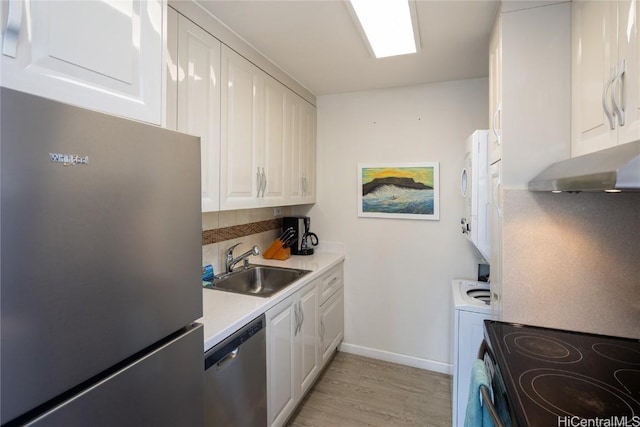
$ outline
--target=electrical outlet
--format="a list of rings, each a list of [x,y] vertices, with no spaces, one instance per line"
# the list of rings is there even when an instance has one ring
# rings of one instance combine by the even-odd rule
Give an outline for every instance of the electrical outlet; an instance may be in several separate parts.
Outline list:
[[[280,207],[275,207],[274,210],[274,216],[276,216],[276,217],[281,215],[281,211],[282,212]]]

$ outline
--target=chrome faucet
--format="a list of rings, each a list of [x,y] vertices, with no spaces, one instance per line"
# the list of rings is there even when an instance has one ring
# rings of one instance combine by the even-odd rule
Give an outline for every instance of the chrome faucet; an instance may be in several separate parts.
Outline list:
[[[226,252],[225,263],[225,273],[230,273],[235,265],[240,262],[244,260],[244,267],[247,268],[249,264],[249,260],[248,257],[253,255],[256,256],[260,254],[260,251],[257,245],[255,245],[248,251],[244,253],[236,258],[233,257],[233,251],[235,247],[242,243],[237,243],[229,248]]]

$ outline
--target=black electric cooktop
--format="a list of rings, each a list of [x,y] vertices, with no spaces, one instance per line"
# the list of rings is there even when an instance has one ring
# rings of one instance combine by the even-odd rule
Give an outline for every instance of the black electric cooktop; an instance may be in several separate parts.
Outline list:
[[[485,335],[491,357],[497,365],[506,393],[511,420],[505,423],[518,426],[603,425],[640,426],[640,340],[630,339],[490,321],[485,321]]]

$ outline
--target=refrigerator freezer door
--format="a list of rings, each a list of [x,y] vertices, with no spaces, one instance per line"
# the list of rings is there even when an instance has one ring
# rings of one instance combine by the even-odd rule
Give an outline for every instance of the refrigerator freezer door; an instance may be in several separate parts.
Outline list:
[[[91,426],[95,427],[128,426],[136,427],[143,426],[204,426],[204,411],[202,353],[203,333],[202,324],[192,329],[130,365],[120,370],[79,395],[55,407],[27,425],[37,427]]]
[[[0,157],[1,187],[0,314],[1,424],[47,401],[190,324],[202,315],[201,264],[200,159],[199,139],[148,125],[82,109],[2,88],[1,97]]]

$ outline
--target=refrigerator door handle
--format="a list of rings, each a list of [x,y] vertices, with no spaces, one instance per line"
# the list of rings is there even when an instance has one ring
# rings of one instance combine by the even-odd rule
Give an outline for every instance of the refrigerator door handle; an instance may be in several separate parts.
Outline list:
[[[2,51],[3,55],[15,58],[17,54],[17,51],[19,35],[22,24],[23,6],[23,0],[9,0],[9,4],[7,24],[4,36]]]

